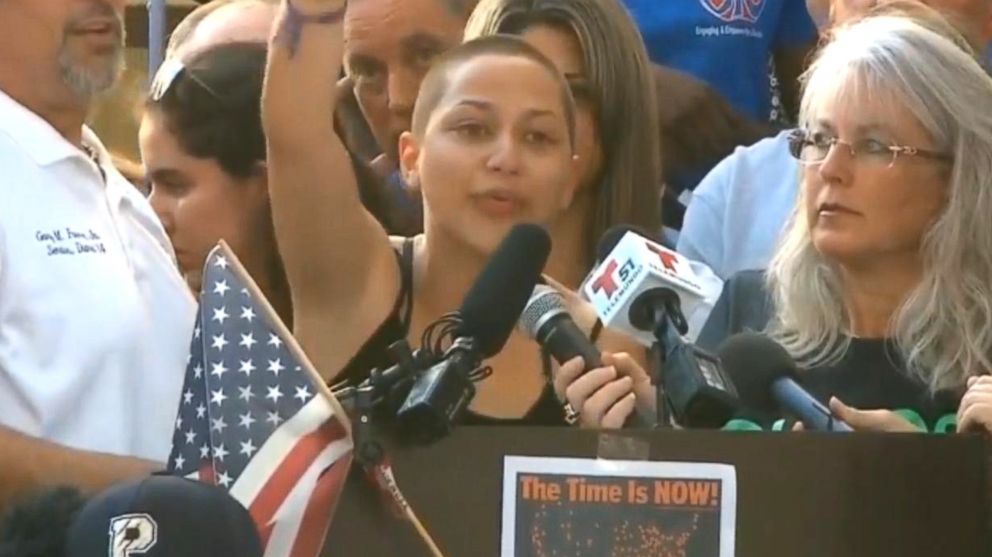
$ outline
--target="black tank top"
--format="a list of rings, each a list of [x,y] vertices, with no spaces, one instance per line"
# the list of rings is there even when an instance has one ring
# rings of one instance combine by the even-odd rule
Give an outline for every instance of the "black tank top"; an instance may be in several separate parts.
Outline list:
[[[413,272],[413,238],[406,238],[397,254],[401,280],[400,290],[391,313],[360,349],[336,379],[336,383],[344,382],[349,385],[359,385],[373,368],[385,369],[394,363],[388,353],[388,347],[395,342],[407,338],[412,310]],[[551,355],[542,346],[540,353],[544,373],[548,381],[540,397],[527,413],[521,418],[497,418],[466,411],[461,418],[461,425],[566,425],[562,405],[557,399],[550,381],[552,366]],[[590,334],[590,340],[595,344],[604,326],[598,318]]]

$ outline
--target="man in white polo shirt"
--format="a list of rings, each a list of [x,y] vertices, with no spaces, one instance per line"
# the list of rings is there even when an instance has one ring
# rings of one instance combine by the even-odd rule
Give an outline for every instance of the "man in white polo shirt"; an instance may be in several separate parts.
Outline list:
[[[127,0],[0,0],[0,506],[16,493],[35,487],[69,483],[92,489],[158,467],[168,456],[196,305],[175,268],[166,235],[145,199],[114,169],[101,142],[83,123],[92,99],[113,84],[123,64],[123,11]]]

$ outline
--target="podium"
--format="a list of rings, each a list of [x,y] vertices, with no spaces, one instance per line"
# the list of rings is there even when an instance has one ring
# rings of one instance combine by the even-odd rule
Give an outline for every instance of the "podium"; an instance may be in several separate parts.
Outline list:
[[[737,471],[736,555],[740,557],[800,556],[805,557],[976,557],[991,554],[988,469],[989,453],[984,438],[976,435],[851,434],[691,431],[633,431],[601,432],[567,428],[495,427],[462,427],[432,447],[388,447],[399,486],[446,557],[499,555],[504,455],[720,463],[733,465]],[[410,524],[393,515],[357,465],[352,471],[332,521],[322,556],[430,556]]]

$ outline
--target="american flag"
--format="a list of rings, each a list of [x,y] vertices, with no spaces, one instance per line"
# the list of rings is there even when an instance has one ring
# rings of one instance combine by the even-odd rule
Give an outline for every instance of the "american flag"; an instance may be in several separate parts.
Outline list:
[[[172,452],[168,464],[170,473],[214,484],[215,477],[209,431],[209,423],[206,393],[206,378],[204,372],[201,334],[202,324],[198,314],[187,362],[187,367],[172,445]]]
[[[349,425],[340,405],[332,398],[293,339],[227,246],[223,243],[213,250],[205,263],[199,311],[178,414],[169,464],[170,473],[221,485],[249,510],[262,538],[266,557],[315,557],[320,551],[335,505],[350,467],[353,447]]]

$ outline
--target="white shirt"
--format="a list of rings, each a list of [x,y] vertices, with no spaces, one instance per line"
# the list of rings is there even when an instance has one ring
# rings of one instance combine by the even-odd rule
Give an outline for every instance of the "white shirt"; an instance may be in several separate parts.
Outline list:
[[[738,148],[711,171],[696,188],[689,204],[677,245],[677,251],[689,258],[705,262],[722,278],[727,279],[738,271],[764,269],[772,256],[785,226],[794,210],[798,189],[800,166],[788,151],[787,130],[774,137],[764,139],[751,146]]]
[[[83,141],[100,161],[99,168],[87,153],[68,142],[47,122],[0,91],[0,425],[71,447],[165,461],[169,453],[195,314],[195,302],[175,268],[173,252],[161,225],[143,196],[113,166],[105,149],[91,129],[83,128]]]

